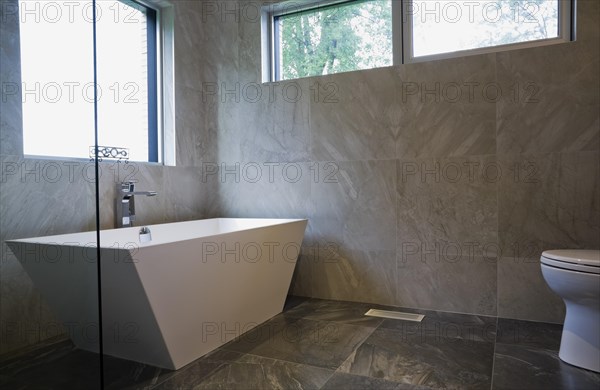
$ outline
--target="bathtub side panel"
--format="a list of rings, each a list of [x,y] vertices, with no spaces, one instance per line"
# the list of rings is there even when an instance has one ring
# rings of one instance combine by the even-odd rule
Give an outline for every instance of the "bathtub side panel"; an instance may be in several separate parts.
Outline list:
[[[132,244],[132,250],[102,249],[101,255],[102,263],[103,341],[105,354],[168,369],[175,369],[174,365],[166,346],[147,296],[137,273],[135,264],[143,260],[146,255],[145,248],[139,248]]]
[[[306,221],[300,221],[199,239],[152,247],[135,266],[175,368],[179,368],[231,340],[282,311],[304,234]]]
[[[85,246],[71,246],[67,244],[51,243],[42,244],[22,241],[7,241],[7,245],[26,271],[46,301],[55,312],[73,342],[78,348],[94,352],[99,352],[98,311],[96,248]],[[75,240],[70,240],[70,244],[76,244]]]

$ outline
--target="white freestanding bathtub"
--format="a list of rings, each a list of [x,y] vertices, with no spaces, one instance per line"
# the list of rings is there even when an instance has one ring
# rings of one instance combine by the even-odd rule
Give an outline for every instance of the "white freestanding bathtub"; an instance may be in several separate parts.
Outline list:
[[[225,219],[219,218],[148,226],[153,240],[140,244],[139,227],[101,231],[102,320],[104,353],[109,355],[170,369],[178,369],[274,316],[282,311],[307,223],[305,219]],[[71,234],[7,241],[7,245],[19,260],[47,301],[53,308],[78,348],[98,352],[98,329],[96,231]]]

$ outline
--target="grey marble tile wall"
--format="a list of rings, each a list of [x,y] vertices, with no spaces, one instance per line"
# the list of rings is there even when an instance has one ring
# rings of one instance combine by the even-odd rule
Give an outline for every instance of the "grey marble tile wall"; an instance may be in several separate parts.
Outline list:
[[[20,264],[4,243],[8,239],[31,237],[95,230],[95,180],[93,163],[83,160],[40,159],[23,157],[21,96],[3,89],[0,101],[0,238],[1,245],[0,272],[0,354],[8,353],[58,335],[64,331]],[[135,180],[139,189],[155,190],[160,194],[156,197],[136,199],[137,224],[142,225],[196,219],[211,216],[209,197],[214,196],[210,175],[202,181],[201,171],[195,165],[208,149],[208,143],[199,135],[204,128],[201,100],[191,81],[200,80],[199,67],[202,57],[196,28],[202,26],[200,16],[193,13],[197,6],[194,2],[177,1],[175,30],[176,106],[176,147],[177,165],[173,167],[154,164],[132,162],[128,164],[105,162],[100,164],[100,205],[101,229],[114,228],[116,184],[124,180]],[[17,0],[0,0],[0,85],[20,84],[20,67],[18,19],[11,16]]]
[[[219,168],[218,195],[211,207],[217,215],[239,217],[252,216],[309,217],[304,248],[297,267],[291,292],[298,295],[535,320],[561,322],[565,311],[561,300],[546,287],[539,268],[539,256],[545,248],[600,248],[599,162],[599,2],[578,0],[577,41],[562,44],[273,83],[261,83],[261,27],[254,2],[211,2],[213,9],[200,9],[205,44],[200,87],[203,115],[200,135],[209,141],[213,170]],[[262,175],[259,181],[251,176],[258,170]],[[233,180],[238,168],[240,180]]]

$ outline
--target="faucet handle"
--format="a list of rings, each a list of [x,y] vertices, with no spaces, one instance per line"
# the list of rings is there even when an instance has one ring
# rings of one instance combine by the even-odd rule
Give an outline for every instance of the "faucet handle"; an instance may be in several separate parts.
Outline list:
[[[131,181],[127,181],[119,184],[118,186],[121,192],[132,193],[134,192],[135,188],[135,183]]]

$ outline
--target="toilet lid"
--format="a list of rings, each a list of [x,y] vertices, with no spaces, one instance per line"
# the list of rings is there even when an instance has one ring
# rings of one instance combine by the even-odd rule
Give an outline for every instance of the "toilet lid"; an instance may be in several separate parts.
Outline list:
[[[551,250],[542,252],[541,263],[561,268],[571,269],[577,271],[596,273],[600,273],[600,250]]]

